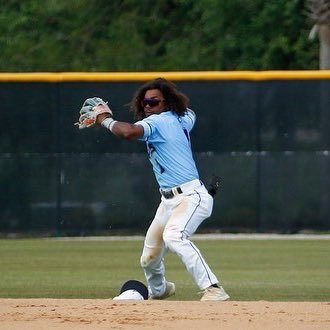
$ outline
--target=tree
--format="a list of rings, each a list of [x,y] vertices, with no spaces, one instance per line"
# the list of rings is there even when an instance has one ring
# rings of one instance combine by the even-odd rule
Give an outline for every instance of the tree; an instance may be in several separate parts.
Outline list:
[[[319,38],[320,43],[319,60],[319,67],[321,70],[330,69],[330,0],[307,0],[307,6],[310,12],[310,16],[314,23],[315,23],[310,33],[309,38],[314,39],[317,33]]]
[[[254,0],[245,1],[237,0],[160,0],[156,1],[118,0],[42,0],[6,0],[1,7],[0,16],[0,46],[1,52],[0,71],[55,71],[133,71],[250,70],[305,70],[318,68],[318,49],[313,49],[307,37],[310,27],[303,13],[306,9],[306,0],[278,0],[274,1]]]

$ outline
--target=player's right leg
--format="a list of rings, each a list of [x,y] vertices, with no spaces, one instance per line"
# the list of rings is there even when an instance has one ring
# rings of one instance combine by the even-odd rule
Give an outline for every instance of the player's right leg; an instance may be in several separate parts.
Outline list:
[[[164,299],[174,294],[175,290],[174,284],[165,280],[165,268],[163,260],[166,253],[166,249],[163,240],[163,232],[166,221],[166,207],[161,203],[157,210],[155,217],[148,230],[145,238],[143,252],[140,260],[142,268],[143,268],[148,285],[150,299]]]
[[[178,255],[190,274],[191,274],[199,288],[203,290],[204,294],[201,300],[206,301],[214,300],[223,301],[229,299],[229,296],[220,285],[219,281],[208,265],[197,246],[189,239],[195,232],[201,223],[211,214],[213,205],[213,200],[204,187],[199,188],[201,189],[196,189],[194,194],[180,195],[174,200],[167,203],[173,203],[172,213],[164,230],[163,239],[167,247],[174,253]]]

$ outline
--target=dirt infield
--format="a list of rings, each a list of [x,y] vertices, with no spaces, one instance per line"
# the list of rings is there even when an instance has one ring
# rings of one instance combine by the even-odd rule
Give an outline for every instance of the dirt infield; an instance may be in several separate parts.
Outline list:
[[[9,330],[79,329],[156,329],[160,330],[189,328],[189,330],[198,329],[281,329],[330,329],[330,302],[269,302],[265,301],[253,302],[218,302],[158,301],[121,301],[86,299],[0,299],[0,329]]]

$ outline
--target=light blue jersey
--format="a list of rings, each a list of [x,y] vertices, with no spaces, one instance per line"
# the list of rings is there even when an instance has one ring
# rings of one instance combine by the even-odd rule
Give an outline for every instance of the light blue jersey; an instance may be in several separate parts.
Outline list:
[[[152,164],[155,175],[160,188],[165,189],[175,187],[195,179],[199,179],[199,175],[192,154],[190,137],[189,133],[193,127],[196,119],[195,113],[189,109],[184,116],[178,116],[174,111],[168,111],[152,115],[134,124],[143,126],[144,130],[144,135],[139,139],[146,142],[149,158]]]

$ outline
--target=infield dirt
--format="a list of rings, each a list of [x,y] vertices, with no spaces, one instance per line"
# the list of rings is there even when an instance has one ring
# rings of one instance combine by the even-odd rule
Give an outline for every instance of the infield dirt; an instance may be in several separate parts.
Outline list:
[[[168,301],[115,301],[103,299],[0,299],[0,329],[5,330],[36,330],[57,329],[61,330],[68,329],[142,329],[146,330],[151,329],[165,330],[170,329],[212,329],[302,329],[330,329],[330,302],[270,302],[266,301],[250,302],[228,301],[230,302]]]

